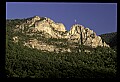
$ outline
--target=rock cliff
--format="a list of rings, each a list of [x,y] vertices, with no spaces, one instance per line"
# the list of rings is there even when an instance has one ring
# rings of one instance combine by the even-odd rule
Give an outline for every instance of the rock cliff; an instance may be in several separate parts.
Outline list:
[[[40,37],[49,38],[55,38],[60,40],[61,39],[66,39],[66,42],[62,42],[63,44],[65,43],[69,43],[65,45],[67,45],[73,43],[77,43],[78,45],[82,45],[89,46],[93,48],[96,48],[98,46],[104,47],[108,47],[110,46],[106,44],[106,43],[102,41],[101,37],[96,35],[96,33],[94,31],[79,24],[75,24],[71,27],[70,31],[67,31],[65,28],[64,24],[60,23],[57,23],[50,19],[51,18],[44,17],[34,16],[34,17],[26,19],[26,22],[23,23],[19,25],[16,25],[14,31],[15,32],[19,31],[20,32],[26,35],[33,36],[33,35],[35,36],[36,34],[36,37],[33,38],[35,39],[31,41],[29,40],[24,42],[24,46],[29,46],[27,47],[33,46],[30,48],[36,48],[42,50],[52,51],[56,51],[56,52],[60,51],[60,50],[64,52],[65,51],[71,52],[70,48],[57,48],[57,46],[43,42],[43,40],[41,43],[40,38]],[[18,38],[14,37],[13,38],[14,42],[18,42]],[[38,34],[39,36],[38,38],[37,36]]]
[[[96,48],[98,46],[109,47],[109,45],[107,45],[104,41],[103,43],[101,37],[96,35],[96,33],[92,30],[88,29],[90,28],[85,28],[85,27],[79,24],[74,24],[76,25],[73,25],[68,33],[68,35],[66,36],[70,37],[68,38],[74,41],[76,41],[76,39],[79,43],[80,44],[93,47],[94,48]]]

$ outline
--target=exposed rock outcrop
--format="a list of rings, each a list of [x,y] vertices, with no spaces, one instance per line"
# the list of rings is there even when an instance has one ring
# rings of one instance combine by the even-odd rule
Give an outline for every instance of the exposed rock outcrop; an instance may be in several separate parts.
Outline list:
[[[109,47],[109,45],[108,45],[104,42],[103,44],[102,41],[101,37],[96,35],[96,33],[92,30],[88,29],[90,28],[85,28],[84,26],[77,24],[76,24],[72,26],[67,36],[68,36],[69,39],[71,39],[71,41],[78,41],[78,43],[83,45],[90,46],[94,48],[97,48],[95,47],[100,46]]]
[[[19,41],[18,36],[14,36],[13,38],[13,42],[16,43]]]
[[[79,24],[75,24],[71,27],[70,31],[66,31],[64,24],[60,23],[56,23],[52,20],[50,18],[44,17],[34,16],[34,17],[27,19],[26,22],[25,22],[20,25],[16,25],[14,31],[14,32],[19,31],[23,32],[21,33],[26,33],[26,35],[30,35],[33,36],[35,34],[42,32],[41,37],[44,33],[44,37],[49,38],[66,39],[68,39],[68,43],[71,42],[69,43],[75,42],[79,44],[79,45],[83,45],[90,46],[93,48],[96,48],[98,46],[104,47],[108,47],[110,46],[106,44],[106,43],[102,41],[101,37],[96,35],[96,33],[92,30],[88,29],[90,28],[85,28],[85,27]],[[38,41],[40,40],[34,39],[36,38],[35,36],[33,40],[30,40],[24,43],[24,46],[27,46],[31,48],[36,48],[42,50],[51,51],[60,52],[58,51],[63,52],[71,52],[71,49],[69,48],[57,48],[57,46],[48,44],[44,42]],[[17,37],[13,37],[14,42],[18,42],[18,38]]]
[[[71,51],[68,47],[67,49],[63,48],[59,48],[56,46],[50,45],[42,41],[38,41],[37,39],[32,39],[30,40],[26,42],[25,41],[23,45],[26,46],[28,46],[30,48],[35,48],[40,50],[54,52],[54,51],[57,52],[71,52]]]

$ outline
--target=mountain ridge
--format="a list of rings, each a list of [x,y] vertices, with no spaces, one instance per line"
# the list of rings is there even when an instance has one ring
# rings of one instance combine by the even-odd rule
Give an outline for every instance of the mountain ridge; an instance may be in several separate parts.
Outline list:
[[[74,24],[68,32],[66,29],[66,28],[63,23],[57,23],[52,20],[52,19],[45,17],[33,16],[35,17],[26,18],[22,23],[15,25],[15,28],[13,30],[14,34],[19,33],[17,32],[24,34],[24,36],[29,37],[34,36],[34,38],[32,38],[27,41],[23,41],[24,44],[22,45],[27,46],[31,48],[35,48],[43,50],[47,50],[46,49],[49,51],[55,51],[57,52],[61,50],[62,52],[66,51],[71,52],[71,48],[69,48],[69,47],[65,49],[63,47],[62,50],[61,49],[61,48],[57,48],[57,46],[54,46],[53,48],[53,44],[55,44],[60,45],[56,43],[51,43],[51,45],[48,44],[48,41],[46,45],[46,41],[41,43],[41,41],[39,41],[44,39],[39,37],[43,37],[48,39],[45,40],[51,39],[49,38],[53,38],[50,40],[60,39],[58,40],[63,39],[67,42],[67,44],[64,42],[63,41],[61,45],[65,45],[64,44],[67,46],[71,44],[71,43],[75,43],[74,45],[74,48],[79,46],[80,45],[91,46],[89,47],[95,48],[99,46],[104,47],[109,47],[109,45],[108,45],[104,42],[102,42],[102,40],[100,36],[97,36],[95,32],[94,31],[79,24]],[[21,37],[17,36],[15,36],[13,37],[13,42],[17,43],[20,39],[19,38],[23,39]],[[43,47],[44,46],[47,48],[42,49]],[[57,41],[58,43],[60,42],[58,41]],[[75,46],[76,45],[77,43],[77,46]],[[33,47],[30,47],[31,46]]]

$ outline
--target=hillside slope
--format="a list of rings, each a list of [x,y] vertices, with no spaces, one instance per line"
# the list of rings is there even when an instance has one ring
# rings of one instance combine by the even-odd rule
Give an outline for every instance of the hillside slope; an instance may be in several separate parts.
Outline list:
[[[71,37],[74,40],[69,40],[65,38],[48,38],[52,36],[45,32],[40,32],[32,29],[32,30],[28,32],[29,27],[23,30],[24,25],[23,23],[27,24],[28,23],[24,23],[29,19],[16,19],[14,20],[7,20],[6,23],[6,53],[5,57],[6,61],[5,66],[6,76],[8,77],[29,78],[114,78],[116,77],[117,67],[117,52],[112,49],[109,47],[101,47],[99,46],[95,48],[93,48],[89,46],[81,45],[80,46],[78,42],[75,42],[74,38],[74,34],[77,34],[76,29],[72,28],[72,30],[68,33],[73,34]],[[60,32],[56,30],[56,31],[52,33],[58,33],[61,35],[67,34],[67,32],[63,29],[58,29],[60,30],[64,30],[64,32]],[[23,24],[23,27],[20,28],[15,26],[19,24]],[[34,28],[34,23],[31,22],[31,23],[27,25],[30,25],[31,28],[32,23]],[[52,51],[52,49],[54,49],[57,51]],[[32,19],[33,18],[30,18],[28,22]],[[36,46],[29,45],[33,44]],[[43,18],[41,21],[45,20]],[[34,20],[31,21],[35,22]],[[88,35],[90,35],[89,32]],[[30,44],[28,44],[29,41]]]
[[[117,32],[112,32],[110,33],[102,34],[100,35],[103,41],[105,41],[108,45],[109,43],[110,47],[114,49],[117,48]]]

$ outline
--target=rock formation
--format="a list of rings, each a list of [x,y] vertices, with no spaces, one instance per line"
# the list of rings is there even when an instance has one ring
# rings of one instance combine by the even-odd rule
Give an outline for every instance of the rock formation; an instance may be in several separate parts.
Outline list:
[[[74,41],[75,40],[77,40],[79,43],[80,44],[93,47],[93,48],[97,48],[95,47],[99,46],[109,47],[109,45],[108,45],[104,42],[103,44],[102,41],[101,37],[96,35],[96,33],[92,30],[88,29],[90,28],[85,28],[84,26],[77,24],[76,24],[72,26],[68,34],[70,34],[66,36],[70,37],[68,38]]]
[[[66,31],[64,24],[60,23],[57,23],[50,19],[51,18],[43,17],[35,16],[33,17],[25,20],[27,21],[23,23],[20,25],[16,25],[14,31],[14,32],[19,31],[23,33],[26,33],[26,35],[31,35],[31,34],[33,35],[38,34],[42,32],[41,37],[44,33],[44,37],[51,38],[63,39],[67,39],[67,42],[70,43],[75,42],[80,45],[84,45],[89,46],[93,48],[96,48],[98,46],[105,47],[109,47],[109,45],[107,45],[104,41],[103,43],[101,37],[96,35],[96,33],[92,30],[88,29],[90,28],[85,28],[85,27],[79,24],[75,24],[71,27],[70,31]],[[38,41],[34,36],[34,40],[29,40],[29,41],[24,43],[24,46],[28,46],[29,48],[31,45],[31,48],[35,48],[43,50],[51,51],[55,51],[57,52],[61,50],[62,53],[62,51],[65,52],[63,51],[71,52],[70,48],[65,48],[67,49],[63,48],[62,49],[55,47],[57,46],[50,45],[44,42]],[[18,38],[17,37],[13,37],[14,42],[18,42]]]
[[[42,41],[38,41],[37,39],[32,39],[30,40],[26,42],[25,41],[23,45],[25,46],[29,46],[27,47],[32,48],[40,49],[40,50],[54,52],[54,51],[57,52],[71,52],[71,51],[68,47],[67,49],[63,48],[59,48],[56,46],[50,45]]]
[[[16,43],[19,41],[18,36],[14,36],[13,38],[13,42]]]

